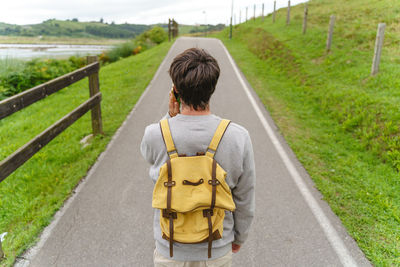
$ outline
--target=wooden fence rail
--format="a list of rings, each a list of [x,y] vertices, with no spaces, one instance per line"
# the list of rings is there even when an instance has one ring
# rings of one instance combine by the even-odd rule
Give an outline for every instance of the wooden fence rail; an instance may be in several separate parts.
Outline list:
[[[0,162],[0,183],[42,148],[86,113],[92,109],[92,122],[93,134],[102,133],[102,125],[100,104],[101,100],[101,94],[99,91],[99,84],[98,80],[99,62],[92,62],[98,57],[88,57],[88,61],[92,63],[80,69],[40,85],[14,96],[0,102],[0,119],[8,116],[44,98],[49,95],[58,91],[65,87],[86,77],[89,77],[90,98],[61,119],[45,130],[5,159]]]
[[[64,88],[90,75],[99,71],[99,63],[95,62],[75,71],[52,80],[47,82],[25,91],[21,93],[8,98],[0,102],[0,119],[4,118],[34,103]]]

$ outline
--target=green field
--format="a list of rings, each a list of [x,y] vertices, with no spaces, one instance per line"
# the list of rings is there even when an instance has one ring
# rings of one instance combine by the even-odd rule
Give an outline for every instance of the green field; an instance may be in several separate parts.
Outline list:
[[[399,19],[400,7],[396,0],[361,0],[345,1],[311,0],[309,4],[308,34],[302,35],[302,27],[304,4],[292,8],[290,25],[286,25],[286,9],[279,10],[275,24],[269,14],[263,23],[260,18],[234,27],[232,40],[228,40],[228,28],[216,36],[222,40],[271,114],[285,138],[309,173],[326,200],[371,262],[377,266],[400,266],[400,114],[399,110],[400,96],[400,52]],[[374,77],[370,75],[377,25],[380,21],[387,23],[380,73]],[[337,15],[333,39],[332,52],[326,53],[325,47],[330,14]]]
[[[83,148],[79,141],[91,133],[90,113],[85,115],[64,132],[57,137],[32,158],[0,184],[0,233],[8,231],[3,247],[6,258],[0,262],[0,266],[11,266],[17,256],[36,241],[38,235],[46,225],[50,223],[54,214],[63,204],[77,184],[96,160],[99,154],[103,151],[113,135],[129,113],[152,78],[172,43],[164,43],[137,55],[118,61],[100,69],[100,89],[103,95],[103,99],[101,104],[103,120],[104,136],[98,136],[92,140],[90,145]],[[88,80],[85,79],[28,107],[0,121],[0,161],[72,110],[88,98]]]

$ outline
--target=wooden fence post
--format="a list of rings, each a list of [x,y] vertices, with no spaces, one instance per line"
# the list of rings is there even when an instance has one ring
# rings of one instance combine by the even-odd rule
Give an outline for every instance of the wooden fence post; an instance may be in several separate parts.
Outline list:
[[[94,134],[92,135],[103,134],[102,120],[101,111],[101,107],[100,103],[96,105],[91,109],[92,127],[93,133]],[[89,87],[90,97],[94,96],[95,95],[99,92],[100,92],[99,83],[99,79],[98,72],[97,72],[90,75],[89,76]],[[87,58],[87,62],[88,64],[93,63],[98,61],[98,60],[97,56],[88,56]]]
[[[5,233],[0,234],[0,262],[1,260],[4,256],[4,253],[2,249],[2,242],[4,239],[4,238],[7,234],[7,232],[3,232]]]
[[[330,20],[328,36],[326,46],[327,53],[328,52],[331,50],[331,46],[332,42],[333,32],[335,21],[335,15],[331,15]]]
[[[2,249],[2,245],[1,238],[0,239],[0,260],[4,257],[4,253]]]
[[[272,20],[273,18],[273,23],[275,23],[276,11],[276,1],[274,1],[274,6]]]
[[[230,28],[229,35],[229,39],[232,39],[232,27],[233,29],[232,24],[232,15],[230,18]]]
[[[254,15],[253,19],[255,22],[256,18],[256,6],[254,3]]]
[[[170,43],[171,40],[171,20],[169,17],[168,22],[168,37]]]
[[[247,22],[248,18],[248,7],[246,7],[246,17],[245,21]]]
[[[290,4],[290,0],[288,2],[287,17],[286,24],[289,25],[290,23],[290,11],[291,5]]]
[[[174,20],[172,17],[171,22],[171,39],[175,38],[174,37],[174,33],[175,35],[174,30]]]
[[[239,10],[239,24],[241,24],[241,10]]]
[[[303,27],[303,34],[305,34],[306,33],[307,25],[308,8],[308,3],[305,4],[304,12]]]
[[[178,37],[179,33],[179,26],[177,22],[173,19],[172,20],[172,37],[174,38]],[[207,25],[206,26],[207,28]],[[207,33],[207,30],[206,31]]]
[[[374,75],[378,73],[379,71],[379,67],[382,49],[383,45],[384,37],[384,33],[386,25],[385,23],[379,23],[378,26],[377,34],[376,39],[374,54],[372,67],[371,71],[371,75]]]
[[[264,22],[264,3],[262,3],[262,22]]]

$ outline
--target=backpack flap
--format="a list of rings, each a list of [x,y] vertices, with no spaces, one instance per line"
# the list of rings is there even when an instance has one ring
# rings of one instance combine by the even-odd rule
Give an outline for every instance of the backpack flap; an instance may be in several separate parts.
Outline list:
[[[212,178],[212,165],[213,159],[206,156],[196,156],[194,157],[179,157],[171,159],[172,173],[172,180],[176,184],[172,187],[171,210],[183,213],[210,207],[212,188],[209,182]],[[226,176],[226,172],[217,163],[216,170],[216,178],[218,181],[216,188],[216,198],[215,207],[231,211],[235,211],[235,205],[232,199],[231,191],[225,180]],[[166,203],[168,188],[165,184],[168,182],[168,176],[167,163],[160,168],[160,174],[153,191],[153,199],[152,204],[153,208],[162,209],[167,209],[167,203]]]

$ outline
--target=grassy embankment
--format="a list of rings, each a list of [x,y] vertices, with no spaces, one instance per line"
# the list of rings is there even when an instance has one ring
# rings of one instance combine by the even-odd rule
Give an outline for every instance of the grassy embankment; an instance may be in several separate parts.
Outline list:
[[[103,95],[102,106],[103,125],[105,135],[94,138],[89,146],[83,148],[79,141],[91,133],[90,113],[85,115],[63,133],[57,137],[26,163],[0,184],[0,233],[9,232],[3,245],[6,257],[0,264],[0,266],[10,266],[18,255],[35,242],[37,236],[41,231],[51,220],[54,213],[58,210],[77,184],[104,149],[114,133],[124,120],[150,81],[172,43],[162,43],[162,44],[140,54],[119,61],[101,68],[100,74],[100,88]],[[72,110],[88,98],[88,81],[85,79],[39,102],[0,121],[0,161]]]
[[[397,66],[400,62],[399,7],[396,0],[377,1],[315,0],[309,2],[309,17],[307,34],[302,36],[302,19],[304,4],[291,8],[292,17],[290,25],[286,26],[286,9],[279,10],[274,25],[270,14],[263,23],[260,18],[234,27],[233,40],[228,40],[228,29],[217,35],[224,43],[271,114],[288,142],[313,179],[326,200],[371,262],[377,266],[400,266],[400,114],[399,110],[400,96],[400,70]],[[377,26],[381,22],[387,23],[380,72],[375,78],[370,76],[371,66]],[[331,54],[324,51],[330,14],[337,14]]]

